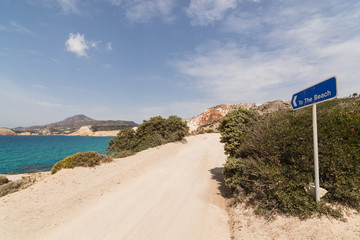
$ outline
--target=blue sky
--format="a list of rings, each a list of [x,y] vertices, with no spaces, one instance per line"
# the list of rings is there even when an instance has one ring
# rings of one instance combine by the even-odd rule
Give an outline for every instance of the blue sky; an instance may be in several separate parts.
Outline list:
[[[95,119],[133,120],[139,123],[153,116],[161,115],[165,117],[172,115],[188,118],[202,113],[206,108],[223,103],[265,102],[277,99],[290,100],[293,93],[335,75],[338,79],[338,95],[342,98],[360,90],[360,2],[353,0],[301,1],[283,0],[77,0],[1,0],[0,8],[0,126],[8,127],[27,126],[55,122],[76,114],[84,114]]]

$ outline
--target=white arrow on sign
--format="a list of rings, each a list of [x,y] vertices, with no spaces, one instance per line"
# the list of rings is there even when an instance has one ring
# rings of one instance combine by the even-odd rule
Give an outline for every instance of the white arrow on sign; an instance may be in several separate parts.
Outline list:
[[[298,95],[295,95],[293,100],[293,104],[296,108],[297,106],[296,102],[297,96]]]

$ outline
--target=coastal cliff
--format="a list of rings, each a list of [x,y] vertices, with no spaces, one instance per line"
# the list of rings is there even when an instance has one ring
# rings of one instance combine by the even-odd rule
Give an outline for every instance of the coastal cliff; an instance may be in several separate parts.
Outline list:
[[[0,135],[16,135],[16,133],[10,129],[6,128],[0,128]]]

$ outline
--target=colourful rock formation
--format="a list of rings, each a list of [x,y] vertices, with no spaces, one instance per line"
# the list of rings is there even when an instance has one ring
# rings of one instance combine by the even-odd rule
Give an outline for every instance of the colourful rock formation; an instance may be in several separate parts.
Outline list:
[[[266,114],[284,109],[289,109],[292,107],[288,101],[275,100],[277,101],[268,102],[263,104],[250,103],[234,104],[224,104],[209,108],[203,113],[197,116],[190,119],[184,120],[188,123],[190,133],[194,133],[209,130],[217,130],[221,119],[227,114],[232,111],[236,110],[240,108],[253,110],[257,111],[260,115]]]

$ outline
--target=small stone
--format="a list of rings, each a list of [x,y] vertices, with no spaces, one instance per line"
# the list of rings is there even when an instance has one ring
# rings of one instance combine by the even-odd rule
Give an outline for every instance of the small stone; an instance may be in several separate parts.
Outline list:
[[[311,183],[312,184],[307,185],[309,186],[304,187],[305,191],[309,194],[315,198],[316,198],[315,185]],[[321,199],[328,191],[326,189],[319,187],[319,193]]]

